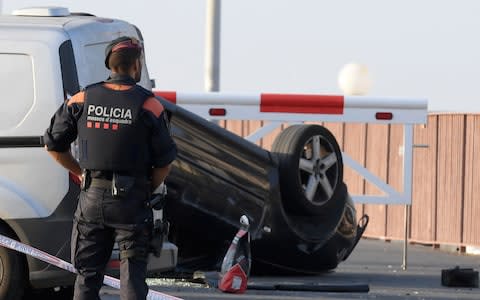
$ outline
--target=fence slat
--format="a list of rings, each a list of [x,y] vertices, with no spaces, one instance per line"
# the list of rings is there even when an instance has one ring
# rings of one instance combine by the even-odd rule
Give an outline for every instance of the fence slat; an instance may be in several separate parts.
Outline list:
[[[464,128],[464,115],[446,115],[439,117],[438,132],[438,157],[437,164],[438,168],[437,177],[437,222],[436,224],[437,242],[442,243],[446,243],[457,244],[461,243],[462,234],[461,233],[463,190]]]
[[[388,143],[389,135],[389,130],[388,125],[372,124],[368,124],[367,131],[366,156],[366,168],[376,176],[386,181],[387,175]],[[365,207],[365,213],[370,216],[370,221],[366,233],[368,235],[386,236],[386,206],[377,204],[367,204]],[[384,195],[384,193],[371,183],[365,181],[365,194],[374,195]]]
[[[398,192],[403,190],[403,172],[399,171],[403,169],[403,153],[400,153],[404,143],[403,137],[404,135],[404,130],[402,125],[395,125],[390,125],[389,146],[389,158],[387,163],[388,177],[388,184],[395,188]],[[404,239],[404,205],[386,205],[387,221],[387,225],[386,234],[389,239]]]
[[[480,245],[480,224],[479,220],[480,212],[480,201],[479,197],[480,193],[480,178],[479,174],[480,168],[480,115],[468,115],[466,118],[466,127],[465,156],[465,182],[464,201],[463,218],[464,222],[463,239],[464,244],[471,245]]]
[[[364,165],[365,161],[366,133],[366,124],[358,124],[346,123],[344,126],[344,142],[343,149],[346,153],[360,164]],[[344,181],[347,185],[350,194],[364,194],[364,179],[347,166],[344,166]],[[364,204],[355,204],[358,217],[364,214]]]
[[[429,115],[427,126],[416,126],[414,130],[414,144],[427,145],[429,148],[415,148],[413,158],[413,187],[412,212],[411,239],[416,241],[429,242],[434,242],[436,238],[436,201],[437,191],[436,187],[437,179],[437,142],[438,116],[434,115]]]

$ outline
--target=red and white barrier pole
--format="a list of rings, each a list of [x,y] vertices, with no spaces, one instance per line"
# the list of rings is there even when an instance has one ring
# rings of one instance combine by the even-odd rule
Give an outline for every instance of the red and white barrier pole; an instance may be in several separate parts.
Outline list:
[[[163,98],[207,119],[254,120],[264,120],[290,122],[315,121],[340,122],[356,122],[381,123],[426,124],[428,100],[424,99],[381,97],[331,95],[309,94],[243,93],[217,92],[190,93],[167,91],[154,91],[155,95]]]

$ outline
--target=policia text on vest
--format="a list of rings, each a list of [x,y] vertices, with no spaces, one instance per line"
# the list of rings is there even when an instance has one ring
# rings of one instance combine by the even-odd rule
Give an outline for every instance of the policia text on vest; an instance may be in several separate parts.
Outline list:
[[[132,124],[132,113],[130,109],[126,109],[119,107],[107,107],[101,106],[89,105],[87,109],[87,121],[92,121],[121,124]]]

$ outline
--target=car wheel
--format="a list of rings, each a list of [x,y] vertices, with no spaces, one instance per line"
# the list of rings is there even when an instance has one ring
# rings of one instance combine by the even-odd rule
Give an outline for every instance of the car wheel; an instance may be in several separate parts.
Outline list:
[[[335,201],[336,191],[343,182],[343,162],[339,145],[331,132],[323,126],[315,125],[293,125],[283,130],[275,140],[272,146],[272,152],[276,154],[278,158],[282,199],[284,207],[288,213],[307,215],[318,215],[324,213]]]
[[[27,286],[27,269],[24,256],[20,253],[4,247],[0,247],[0,299],[11,300],[21,300]],[[0,234],[8,236],[13,238],[13,236],[6,226],[0,224]]]

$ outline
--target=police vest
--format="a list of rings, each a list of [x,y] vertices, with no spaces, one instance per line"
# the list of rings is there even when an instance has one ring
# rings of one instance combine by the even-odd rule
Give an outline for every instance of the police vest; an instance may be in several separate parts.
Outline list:
[[[119,171],[129,173],[133,175],[139,174],[144,175],[151,166],[148,143],[149,131],[141,118],[143,102],[154,94],[137,85],[128,90],[111,90],[99,83],[85,88],[85,100],[82,115],[77,124],[78,131],[79,163],[82,169],[109,171]]]

